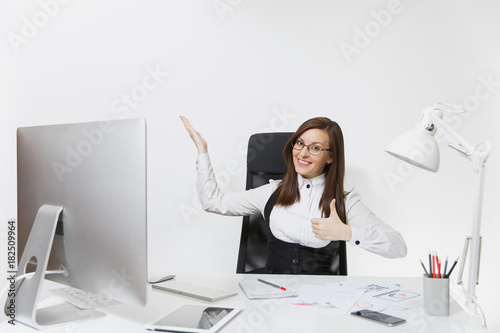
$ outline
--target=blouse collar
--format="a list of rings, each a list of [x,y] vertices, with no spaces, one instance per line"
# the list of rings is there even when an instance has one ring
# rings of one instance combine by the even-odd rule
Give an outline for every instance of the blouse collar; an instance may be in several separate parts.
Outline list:
[[[313,178],[306,179],[299,174],[297,174],[298,178],[298,183],[299,189],[301,189],[305,186],[308,188],[312,186],[312,187],[319,186],[324,186],[325,182],[325,175],[324,173],[320,175]],[[306,186],[309,185],[309,187]]]

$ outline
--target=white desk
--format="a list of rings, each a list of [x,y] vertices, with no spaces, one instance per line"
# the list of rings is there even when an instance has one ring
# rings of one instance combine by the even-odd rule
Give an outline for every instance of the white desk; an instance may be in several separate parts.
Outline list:
[[[83,333],[88,332],[148,332],[143,328],[143,324],[156,320],[172,311],[183,304],[198,304],[224,306],[241,306],[245,309],[234,319],[219,332],[224,333],[230,332],[245,333],[262,333],[271,332],[275,333],[312,332],[316,333],[349,332],[399,332],[430,332],[449,333],[466,332],[467,316],[455,301],[450,302],[450,317],[431,317],[425,315],[422,307],[401,311],[387,309],[385,313],[405,318],[407,322],[401,326],[393,327],[387,327],[348,315],[342,316],[333,316],[328,314],[328,310],[322,311],[302,311],[300,307],[292,311],[275,300],[249,301],[236,283],[241,279],[248,278],[255,279],[260,276],[242,274],[195,277],[194,275],[178,274],[176,278],[186,281],[229,290],[234,290],[238,292],[238,296],[212,303],[198,300],[188,297],[151,289],[148,303],[144,308],[125,305],[118,305],[107,307],[100,310],[108,314],[105,318],[60,327],[43,331],[48,332]],[[422,291],[422,278],[416,278],[311,276],[301,276],[302,283],[322,285],[345,280],[350,281],[364,281],[376,283],[400,283],[403,289]],[[19,323],[14,326],[4,323],[0,328],[0,332],[35,332],[35,330]],[[45,280],[45,289],[57,288],[62,286]],[[50,296],[44,289],[43,296]],[[282,278],[277,275],[272,278]]]

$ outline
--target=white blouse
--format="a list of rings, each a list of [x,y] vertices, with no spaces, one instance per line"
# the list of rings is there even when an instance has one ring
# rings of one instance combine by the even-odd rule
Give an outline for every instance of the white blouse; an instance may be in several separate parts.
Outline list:
[[[309,247],[318,248],[326,246],[330,241],[318,239],[313,233],[311,223],[312,218],[322,217],[319,202],[324,188],[325,176],[321,175],[311,179],[306,179],[298,175],[298,182],[300,194],[300,201],[290,206],[274,206],[270,216],[270,229],[275,237],[285,242],[296,243]],[[259,213],[263,215],[266,203],[279,184],[279,181],[271,181],[267,184],[254,189],[226,194],[220,191],[207,153],[198,155],[197,164],[197,191],[204,211],[225,215],[236,216],[245,216]],[[398,258],[406,256],[407,250],[404,240],[400,234],[390,226],[382,221],[361,202],[359,195],[352,191],[345,197],[346,223],[351,226],[352,238],[348,243],[388,258]]]

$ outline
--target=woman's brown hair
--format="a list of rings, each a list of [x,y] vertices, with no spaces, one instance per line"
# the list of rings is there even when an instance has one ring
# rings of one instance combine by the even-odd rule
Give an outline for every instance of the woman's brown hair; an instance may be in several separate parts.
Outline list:
[[[327,163],[323,171],[325,175],[325,187],[319,204],[323,217],[330,217],[330,203],[332,199],[336,199],[336,210],[339,217],[346,224],[346,217],[344,199],[344,183],[345,165],[344,144],[343,135],[340,127],[336,122],[324,117],[317,117],[305,121],[297,130],[288,141],[283,151],[284,160],[287,166],[287,173],[278,188],[279,192],[279,196],[276,205],[289,206],[300,200],[300,194],[298,186],[297,175],[293,161],[293,145],[297,139],[305,132],[311,129],[318,129],[323,130],[328,134],[330,147],[333,160],[330,164]]]

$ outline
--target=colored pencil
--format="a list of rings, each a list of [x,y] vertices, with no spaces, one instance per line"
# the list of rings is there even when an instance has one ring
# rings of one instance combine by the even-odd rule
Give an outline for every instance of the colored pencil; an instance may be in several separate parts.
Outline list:
[[[435,274],[436,276],[435,271],[436,273],[435,264],[435,256],[433,253],[432,258],[432,268],[433,266],[432,273],[432,278],[435,278]]]
[[[432,277],[433,272],[432,269],[432,263],[431,252],[429,249],[429,277]]]
[[[437,256],[437,265],[438,269],[437,278],[441,278],[441,262],[439,258]]]
[[[450,270],[446,275],[445,277],[448,278],[451,274],[458,261],[459,258],[457,258],[450,269]]]
[[[429,277],[429,275],[426,269],[424,264],[423,263],[421,259],[420,261],[422,266],[424,270],[426,278],[427,277]]]
[[[443,278],[447,277],[446,276],[446,272],[448,263],[448,257],[447,255],[445,262],[443,273]]]

